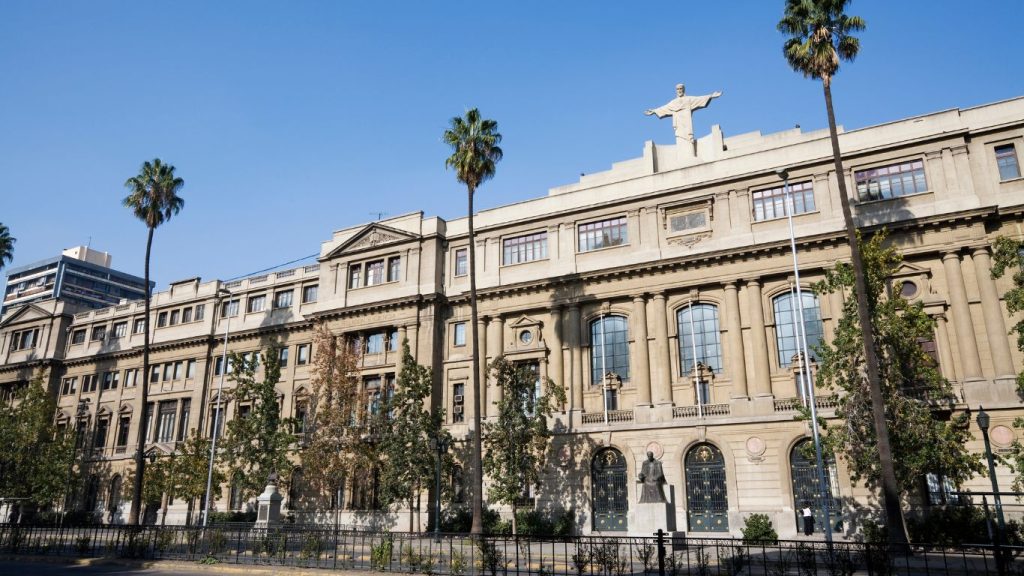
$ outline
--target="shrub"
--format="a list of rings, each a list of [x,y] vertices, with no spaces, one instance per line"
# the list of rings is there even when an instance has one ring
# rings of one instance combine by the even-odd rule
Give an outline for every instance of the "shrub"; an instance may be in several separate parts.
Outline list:
[[[472,522],[472,511],[466,508],[442,510],[441,527],[442,532],[459,533],[470,533]],[[484,533],[491,534],[502,534],[503,523],[498,512],[484,507],[483,514]]]
[[[257,515],[256,511],[240,512],[234,511],[236,512],[211,512],[209,516],[209,523],[213,524],[218,523],[255,523]]]
[[[744,526],[741,530],[744,544],[751,545],[777,544],[778,540],[778,535],[769,517],[765,514],[753,514],[745,519]]]

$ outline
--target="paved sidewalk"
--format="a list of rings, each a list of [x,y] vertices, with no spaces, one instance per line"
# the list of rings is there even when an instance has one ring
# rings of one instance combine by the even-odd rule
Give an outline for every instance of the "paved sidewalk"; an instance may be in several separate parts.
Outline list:
[[[343,572],[348,576],[369,576],[371,572],[358,570],[343,570],[333,571],[326,569],[273,566],[242,565],[222,563],[206,565],[193,562],[169,561],[151,561],[109,558],[86,558],[82,559],[32,556],[1,556],[0,561],[0,574],[23,576],[55,576],[67,574],[101,574],[109,576],[131,575],[148,576],[178,575],[195,576],[206,574],[254,574],[260,576],[324,576],[332,572]]]

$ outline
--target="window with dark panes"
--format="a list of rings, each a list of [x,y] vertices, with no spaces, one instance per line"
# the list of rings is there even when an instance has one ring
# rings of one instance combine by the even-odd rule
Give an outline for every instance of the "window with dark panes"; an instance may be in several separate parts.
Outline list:
[[[618,246],[628,242],[628,229],[626,216],[582,224],[578,225],[578,244],[580,252],[584,252],[612,246]]]
[[[101,341],[105,339],[106,335],[106,326],[95,326],[92,330],[91,340],[96,341]]]
[[[613,373],[619,377],[622,382],[627,382],[630,376],[628,328],[627,318],[620,316],[607,316],[602,319],[594,320],[590,326],[591,356],[591,385],[600,387],[604,382],[604,376],[609,373]]]
[[[373,261],[367,262],[365,266],[366,272],[365,286],[371,286],[380,284],[384,282],[385,264],[385,260],[377,260]]]
[[[854,174],[858,198],[862,201],[890,199],[908,195],[926,192],[928,188],[922,159],[857,171]]]
[[[1017,155],[1013,144],[1008,144],[995,147],[995,152],[997,165],[999,172],[1001,182],[1002,181],[1018,178],[1021,176]]]
[[[72,344],[81,344],[85,342],[86,333],[86,329],[80,329],[73,331],[71,341]]]
[[[187,307],[182,310],[182,314],[181,323],[187,323],[192,322],[193,308]]]
[[[455,250],[455,259],[454,276],[464,276],[468,274],[468,248],[460,248]]]
[[[753,211],[754,221],[762,221],[785,217],[789,214],[790,202],[792,203],[794,215],[812,212],[816,211],[812,181],[794,183],[789,185],[790,199],[786,199],[785,186],[780,186],[765,190],[760,190],[752,192]]]
[[[349,278],[348,287],[351,289],[360,287],[360,279],[362,264],[354,264],[349,267]]]
[[[547,258],[547,231],[503,239],[503,257],[502,261],[503,265],[508,265],[528,262]]]
[[[400,272],[401,258],[397,256],[388,259],[388,263],[387,282],[397,282],[400,278]]]
[[[302,299],[302,303],[309,303],[316,302],[318,297],[318,285],[314,284],[303,287]]]
[[[288,290],[286,291],[282,291],[275,293],[274,300],[274,308],[280,309],[281,308],[287,308],[292,305],[293,295],[293,290]]]

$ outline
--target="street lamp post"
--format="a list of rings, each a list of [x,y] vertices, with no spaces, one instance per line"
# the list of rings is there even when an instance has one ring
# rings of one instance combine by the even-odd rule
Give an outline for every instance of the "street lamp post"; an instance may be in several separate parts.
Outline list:
[[[220,422],[223,403],[223,388],[227,367],[228,340],[230,325],[230,315],[225,314],[225,326],[222,359],[213,430],[211,436],[211,445],[208,469],[208,475],[203,514],[203,528],[207,526],[212,497],[212,480],[217,440],[220,434]],[[231,291],[221,288],[216,295],[223,309],[225,298],[232,295]],[[216,317],[216,310],[213,315]]]
[[[435,537],[435,541],[440,542],[441,502],[441,467],[443,455],[448,451],[448,439],[439,435],[430,438],[430,448],[436,452],[437,458],[435,468],[435,526],[434,531]]]
[[[826,478],[817,419],[814,383],[811,377],[810,359],[807,348],[806,329],[803,305],[798,258],[793,220],[794,203],[788,181],[788,170],[780,169],[776,173],[783,181],[783,188],[786,204],[786,209],[790,238],[790,245],[792,254],[796,296],[799,321],[794,328],[798,331],[802,356],[801,367],[801,378],[804,383],[811,414],[811,424],[818,473],[819,489],[823,495],[821,500],[825,519],[825,533],[826,541],[831,544],[832,540],[831,511],[831,490],[826,482]]]
[[[976,422],[982,434],[995,507],[998,525],[998,530],[994,541],[994,545],[997,568],[1000,575],[1004,573],[1003,557],[1001,548],[1005,531],[1005,523],[996,473],[994,460],[988,434],[990,423],[990,417],[979,404],[979,412],[976,418]]]

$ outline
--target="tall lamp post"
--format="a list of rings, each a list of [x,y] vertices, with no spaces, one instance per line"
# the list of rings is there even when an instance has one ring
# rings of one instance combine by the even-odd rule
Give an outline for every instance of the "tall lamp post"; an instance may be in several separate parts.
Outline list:
[[[993,493],[998,525],[998,531],[994,543],[997,567],[1000,575],[1004,573],[1003,555],[1001,549],[1005,532],[1005,523],[993,456],[988,433],[990,422],[990,417],[979,404],[979,412],[976,418],[976,422],[982,434],[990,479]]]
[[[430,448],[435,451],[437,456],[435,468],[435,527],[434,529],[435,541],[440,542],[441,502],[441,466],[443,457],[449,447],[449,439],[438,435],[430,438]]]
[[[220,375],[217,397],[217,402],[212,433],[208,470],[208,475],[203,514],[203,528],[207,526],[212,497],[212,481],[214,464],[217,441],[220,434],[220,423],[223,406],[223,387],[228,364],[227,363],[228,341],[231,315],[225,313],[225,326]],[[222,307],[226,304],[225,299],[233,294],[226,289],[222,288],[217,291],[216,296]],[[213,315],[216,317],[216,310]]]
[[[798,258],[795,239],[795,231],[793,221],[794,203],[788,181],[788,170],[780,169],[775,172],[783,181],[783,186],[789,230],[795,285],[795,290],[799,320],[794,327],[798,332],[802,356],[801,369],[801,378],[804,384],[811,413],[812,429],[818,475],[819,488],[822,494],[822,504],[825,521],[825,533],[826,541],[831,544],[832,540],[831,511],[831,490],[826,482],[826,478],[817,419],[814,383],[811,376],[810,359],[807,347],[806,330]]]

